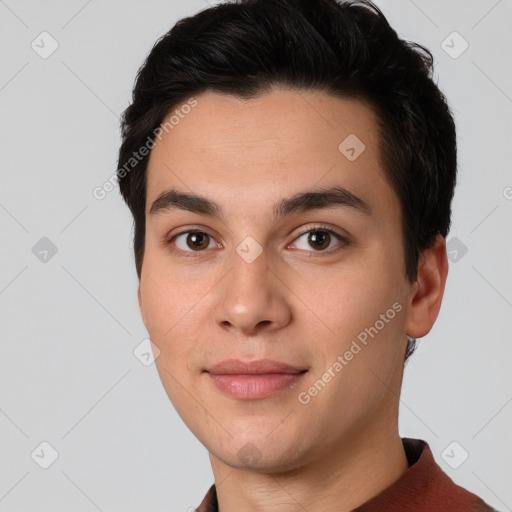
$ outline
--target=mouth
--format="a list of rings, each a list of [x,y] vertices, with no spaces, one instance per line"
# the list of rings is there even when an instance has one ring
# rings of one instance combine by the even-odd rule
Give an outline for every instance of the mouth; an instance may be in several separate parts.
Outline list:
[[[234,359],[230,359],[211,366],[205,370],[213,384],[224,394],[236,399],[249,400],[263,399],[271,396],[282,390],[289,388],[302,379],[307,369],[268,359],[246,362]]]

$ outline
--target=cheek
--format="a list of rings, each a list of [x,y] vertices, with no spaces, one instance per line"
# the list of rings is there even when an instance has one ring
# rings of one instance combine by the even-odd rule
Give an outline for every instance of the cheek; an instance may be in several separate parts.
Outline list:
[[[343,423],[348,429],[350,424],[360,422],[374,413],[383,399],[387,397],[386,390],[393,387],[392,382],[396,373],[400,369],[403,342],[402,335],[405,322],[405,308],[393,282],[383,282],[378,286],[374,283],[367,287],[352,288],[348,286],[330,285],[328,292],[337,300],[326,301],[322,311],[322,318],[334,332],[322,338],[316,349],[316,364],[313,372],[304,388],[300,390],[307,394],[311,391],[309,410],[319,416],[326,415],[332,419],[333,411],[344,411],[344,417],[333,423],[333,434]],[[315,388],[319,390],[316,396]]]
[[[180,410],[186,401],[186,393],[182,390],[191,386],[191,377],[188,365],[193,348],[198,345],[194,341],[198,333],[197,328],[198,300],[202,295],[192,287],[187,285],[184,279],[177,278],[177,274],[173,273],[172,277],[164,272],[157,272],[153,275],[147,271],[140,279],[141,298],[147,318],[147,329],[150,339],[158,348],[160,352],[155,362],[160,378],[171,401]]]
[[[392,264],[387,266],[381,257],[366,261],[330,272],[313,280],[303,281],[297,292],[299,296],[304,297],[304,303],[319,316],[331,338],[338,336],[342,339],[352,338],[371,326],[397,302],[403,303],[404,289]],[[398,316],[396,311],[400,307],[396,307],[389,312],[393,319]]]
[[[206,350],[205,339],[211,326],[211,314],[212,302],[208,292],[213,290],[219,278],[212,272],[195,275],[193,266],[180,270],[148,257],[140,282],[141,298],[147,318],[147,330],[152,341],[160,349],[160,354],[156,361],[157,368],[170,396],[177,399],[180,392],[180,386],[174,382],[173,377],[188,387],[192,386],[198,370],[198,361]]]
[[[140,285],[142,306],[146,316],[148,330],[154,339],[166,343],[170,340],[180,336],[192,317],[196,314],[197,307],[202,297],[209,288],[208,283],[203,279],[195,279],[189,276],[184,277],[184,273],[173,271],[161,266],[153,265],[148,261],[141,277]]]
[[[147,329],[151,339],[158,347],[160,351],[155,363],[162,384],[169,399],[184,422],[196,436],[200,436],[202,427],[215,430],[215,425],[209,425],[210,417],[200,405],[201,390],[198,386],[198,367],[194,364],[201,341],[200,337],[203,331],[199,317],[204,318],[205,313],[203,304],[200,300],[205,292],[202,286],[195,281],[191,287],[185,279],[177,279],[173,272],[172,280],[169,276],[163,278],[161,272],[156,279],[141,280],[141,294],[146,306],[149,320]]]
[[[329,283],[325,283],[322,293],[316,293],[317,301],[323,301],[318,310],[323,322],[329,326],[329,331],[317,348],[317,359],[319,363],[311,380],[319,379],[329,367],[336,375],[331,391],[327,393],[325,399],[336,407],[340,393],[362,399],[353,403],[354,413],[360,408],[359,414],[364,414],[364,409],[380,400],[386,387],[383,383],[388,383],[401,363],[400,359],[403,345],[403,334],[406,318],[406,310],[404,298],[404,289],[392,266],[385,266],[388,272],[380,271],[383,267],[376,264],[359,272],[338,273]]]

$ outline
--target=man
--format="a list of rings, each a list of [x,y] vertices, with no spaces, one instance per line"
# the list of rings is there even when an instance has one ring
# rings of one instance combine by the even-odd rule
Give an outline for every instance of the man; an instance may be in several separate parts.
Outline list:
[[[455,125],[445,98],[431,79],[432,57],[426,48],[400,40],[377,8],[369,2],[348,3],[331,0],[246,0],[217,6],[181,21],[157,42],[138,74],[131,105],[124,112],[118,174],[121,191],[135,219],[134,254],[139,281],[138,298],[143,320],[154,346],[157,368],[167,394],[185,423],[209,452],[215,481],[198,510],[203,511],[488,511],[493,510],[479,498],[453,483],[438,467],[427,444],[423,440],[401,439],[398,432],[398,404],[405,360],[413,351],[415,339],[429,333],[439,313],[448,270],[445,241],[449,229],[456,170]]]

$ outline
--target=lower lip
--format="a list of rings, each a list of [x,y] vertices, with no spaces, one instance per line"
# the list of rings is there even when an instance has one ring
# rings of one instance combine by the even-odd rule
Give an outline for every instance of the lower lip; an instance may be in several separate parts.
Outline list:
[[[303,376],[305,372],[294,374],[275,374],[247,375],[209,374],[210,378],[217,387],[219,389],[226,394],[234,398],[241,399],[260,399],[268,397],[279,391],[291,386],[300,380]]]

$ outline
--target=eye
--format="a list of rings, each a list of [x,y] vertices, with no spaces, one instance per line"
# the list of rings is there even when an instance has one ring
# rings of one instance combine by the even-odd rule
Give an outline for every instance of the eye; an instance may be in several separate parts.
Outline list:
[[[349,244],[347,238],[330,227],[323,225],[309,225],[308,228],[296,237],[293,244],[297,249],[308,252],[334,252]],[[223,246],[216,242],[212,236],[203,231],[197,229],[181,232],[171,237],[167,242],[175,252],[188,253],[187,256],[192,256],[192,253],[199,253],[215,247],[221,248]],[[307,240],[305,235],[308,235]],[[334,243],[338,241],[337,245]]]
[[[294,244],[298,249],[310,252],[330,252],[333,247],[333,242],[338,241],[338,245],[334,244],[335,247],[341,248],[348,244],[348,240],[339,233],[328,227],[324,226],[309,226],[307,231],[303,232],[295,239]],[[312,247],[314,251],[310,251]],[[308,235],[306,239],[305,235]]]
[[[179,250],[186,252],[201,252],[205,250],[220,245],[215,243],[214,238],[202,231],[196,230],[185,231],[172,237],[169,241],[170,244],[174,243]]]

